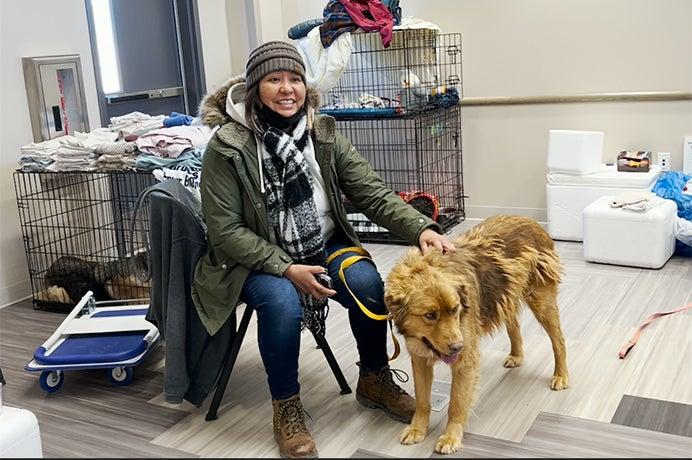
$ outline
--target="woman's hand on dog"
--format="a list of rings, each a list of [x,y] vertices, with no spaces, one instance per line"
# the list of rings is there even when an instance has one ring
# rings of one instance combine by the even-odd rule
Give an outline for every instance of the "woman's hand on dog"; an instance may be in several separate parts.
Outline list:
[[[442,235],[433,230],[428,228],[421,233],[419,239],[419,245],[421,250],[424,255],[433,248],[438,248],[442,253],[455,252],[455,245],[444,235]]]
[[[316,274],[326,272],[323,266],[317,266],[296,264],[292,264],[284,271],[283,275],[291,281],[300,291],[313,297],[319,300],[336,295],[336,290],[326,288],[319,283],[315,277]]]

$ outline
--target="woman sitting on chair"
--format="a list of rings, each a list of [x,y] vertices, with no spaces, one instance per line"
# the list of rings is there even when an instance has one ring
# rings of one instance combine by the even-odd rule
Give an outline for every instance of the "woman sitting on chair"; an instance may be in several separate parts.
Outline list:
[[[382,409],[389,417],[408,424],[416,407],[413,399],[392,380],[386,348],[387,322],[371,319],[361,309],[338,276],[340,264],[361,246],[346,216],[341,194],[373,220],[426,251],[433,247],[446,251],[454,249],[450,242],[436,231],[440,226],[408,205],[388,188],[348,140],[335,131],[334,118],[315,114],[316,98],[306,86],[304,62],[294,46],[274,40],[257,48],[249,54],[245,78],[232,79],[201,103],[202,121],[211,126],[221,125],[205,152],[200,184],[204,218],[208,227],[209,250],[196,269],[195,299],[205,325],[212,334],[226,321],[239,298],[257,311],[259,348],[266,372],[274,410],[274,435],[283,457],[310,457],[318,454],[306,424],[299,394],[298,363],[302,324],[323,334],[327,299],[331,297],[347,308],[360,359],[360,373],[355,396],[366,407]],[[368,310],[378,315],[386,315],[382,280],[372,261],[364,260],[349,266],[344,273],[349,288]],[[317,275],[327,273],[333,281],[333,288],[319,282]],[[327,262],[328,255],[345,248],[350,248]]]

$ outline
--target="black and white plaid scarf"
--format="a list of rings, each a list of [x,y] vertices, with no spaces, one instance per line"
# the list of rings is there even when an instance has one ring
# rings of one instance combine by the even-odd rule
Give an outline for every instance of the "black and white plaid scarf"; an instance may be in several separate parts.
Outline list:
[[[268,215],[270,224],[276,231],[280,245],[297,263],[311,265],[324,265],[325,261],[324,255],[325,249],[319,217],[314,199],[314,188],[311,174],[303,154],[304,150],[310,141],[309,132],[306,128],[308,116],[303,116],[290,135],[270,126],[263,135],[263,146],[262,150]],[[307,294],[300,293],[303,310],[303,324],[313,332],[324,334],[327,311],[327,300],[318,300]]]

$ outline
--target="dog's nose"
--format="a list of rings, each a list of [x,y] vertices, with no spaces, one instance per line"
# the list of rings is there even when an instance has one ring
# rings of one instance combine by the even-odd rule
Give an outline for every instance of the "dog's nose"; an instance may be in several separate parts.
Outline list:
[[[457,341],[459,342],[450,343],[448,346],[450,353],[453,354],[459,353],[462,349],[464,345],[464,341]]]

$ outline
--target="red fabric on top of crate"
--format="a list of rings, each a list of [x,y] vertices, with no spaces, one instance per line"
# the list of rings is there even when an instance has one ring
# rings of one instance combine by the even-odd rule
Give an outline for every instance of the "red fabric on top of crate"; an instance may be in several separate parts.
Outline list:
[[[391,12],[380,0],[330,0],[325,7],[323,12],[324,20],[323,24],[319,26],[322,44],[326,49],[340,35],[345,32],[351,32],[359,27],[366,31],[378,31],[381,37],[383,47],[389,47],[392,37],[394,22]]]

